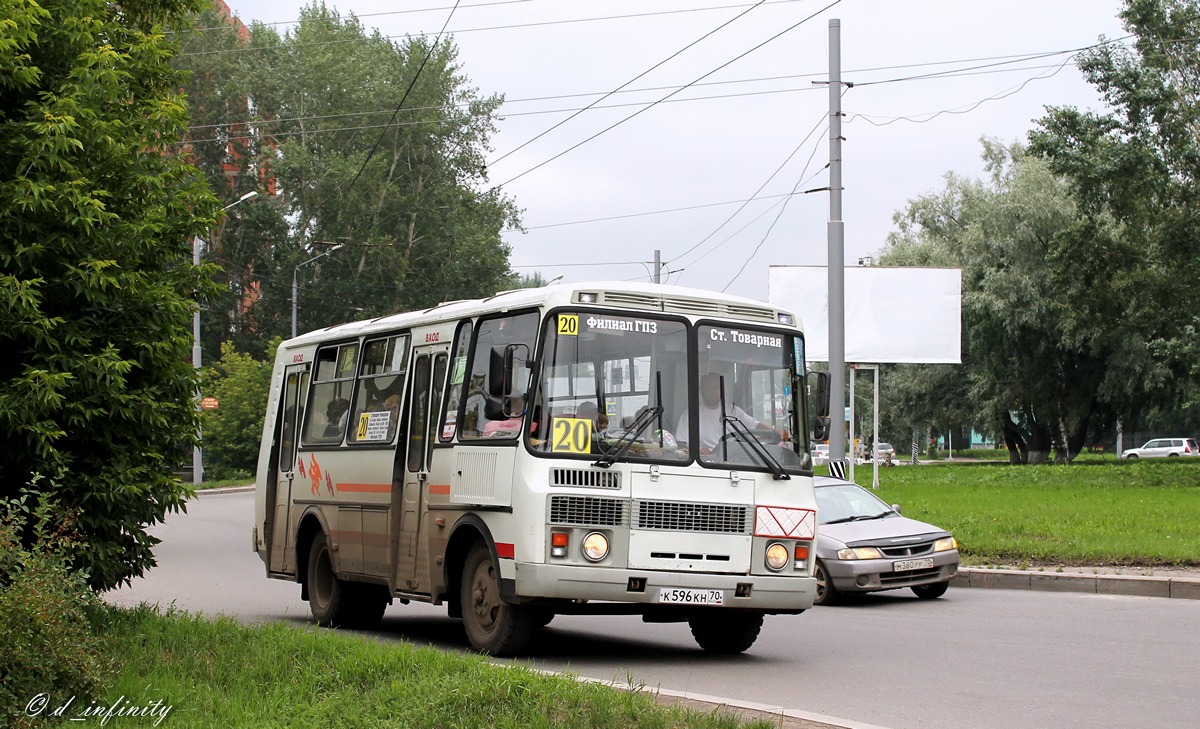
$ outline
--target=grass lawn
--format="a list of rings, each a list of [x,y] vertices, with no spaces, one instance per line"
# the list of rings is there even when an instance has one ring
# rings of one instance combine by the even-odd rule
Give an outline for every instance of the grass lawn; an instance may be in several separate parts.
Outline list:
[[[905,515],[946,528],[957,536],[964,561],[969,564],[1174,565],[1200,566],[1200,460],[1167,459],[1120,463],[1111,456],[1093,456],[1071,465],[1010,466],[1003,463],[947,463],[880,468],[879,498],[902,506]],[[872,472],[870,465],[856,467],[856,481],[870,487]]]
[[[165,615],[145,609],[113,610],[106,631],[123,663],[116,683],[104,695],[123,698],[132,707],[161,703],[171,708],[163,727],[479,727],[592,727],[617,729],[773,727],[771,721],[746,722],[726,713],[710,713],[655,704],[653,696],[517,667],[496,666],[483,657],[435,650],[405,643],[368,639],[356,634],[316,628],[298,628],[279,623],[245,627],[228,618],[209,619],[171,612]],[[153,726],[155,717],[133,718],[126,716],[112,719],[118,726]]]

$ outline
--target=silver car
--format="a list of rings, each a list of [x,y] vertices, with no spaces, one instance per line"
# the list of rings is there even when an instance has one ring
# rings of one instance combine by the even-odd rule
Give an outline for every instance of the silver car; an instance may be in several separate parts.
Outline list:
[[[959,554],[955,538],[943,529],[901,516],[897,507],[888,505],[866,490],[852,483],[828,477],[816,477],[815,488],[819,521],[816,570],[817,586],[816,604],[831,604],[841,593],[910,588],[921,599],[936,599],[945,593],[959,566]]]

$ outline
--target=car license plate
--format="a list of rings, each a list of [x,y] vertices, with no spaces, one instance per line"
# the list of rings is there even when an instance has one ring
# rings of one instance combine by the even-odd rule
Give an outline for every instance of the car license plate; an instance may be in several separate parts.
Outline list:
[[[918,559],[898,561],[893,563],[893,570],[896,572],[933,568],[933,557]]]
[[[659,597],[659,603],[666,603],[706,605],[723,605],[723,592],[719,590],[711,590],[668,588],[660,588]]]

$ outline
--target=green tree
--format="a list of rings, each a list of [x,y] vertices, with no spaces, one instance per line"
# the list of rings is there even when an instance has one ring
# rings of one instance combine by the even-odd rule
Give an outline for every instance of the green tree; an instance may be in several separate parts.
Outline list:
[[[226,270],[230,298],[212,320],[236,311],[236,317],[214,322],[213,331],[258,355],[251,340],[289,333],[293,274],[299,286],[299,327],[301,331],[346,320],[425,307],[445,300],[487,295],[511,285],[507,251],[499,232],[518,223],[516,207],[498,189],[488,187],[485,158],[501,98],[480,96],[460,70],[452,41],[414,38],[398,42],[367,32],[357,19],[316,3],[301,10],[299,24],[286,33],[255,23],[244,40],[228,23],[209,15],[198,24],[219,30],[192,35],[180,63],[193,72],[189,95],[212,118],[193,131],[193,139],[215,139],[200,160],[211,180],[221,179],[230,165],[246,164],[242,179],[276,180],[280,195],[237,210],[237,222],[217,235],[216,259]],[[345,247],[309,266],[295,268],[336,242]],[[254,297],[239,295],[251,287]]]
[[[76,512],[87,547],[76,554],[74,564],[95,588],[110,588],[152,567],[154,538],[144,528],[183,506],[187,492],[173,473],[193,440],[198,421],[192,400],[197,380],[189,361],[193,299],[211,289],[191,262],[191,239],[214,223],[220,210],[204,181],[173,147],[187,122],[179,75],[170,65],[172,45],[165,31],[197,7],[193,0],[48,0],[40,5],[23,0],[4,0],[0,46],[0,210],[0,345],[5,353],[0,369],[0,499],[13,499],[23,488],[46,495],[66,513]]]
[[[1121,326],[1120,294],[1109,285],[1121,262],[1097,254],[1114,244],[1113,222],[1105,217],[1081,217],[1065,182],[1019,146],[1009,148],[985,139],[983,152],[990,178],[987,182],[948,175],[946,190],[914,200],[897,219],[898,229],[880,260],[887,264],[954,265],[963,269],[964,359],[960,377],[969,387],[949,387],[944,377],[928,377],[925,386],[913,381],[929,370],[901,370],[897,375],[908,378],[905,397],[928,404],[932,426],[935,411],[963,413],[968,403],[973,405],[974,421],[1004,434],[1014,462],[1041,462],[1053,451],[1058,462],[1071,461],[1091,436],[1112,428],[1121,401],[1132,385],[1116,381],[1130,364],[1122,342],[1108,333]]]
[[[218,409],[206,411],[203,417],[203,442],[207,459],[208,474],[216,480],[252,475],[256,468],[269,389],[274,352],[279,342],[277,338],[269,347],[266,360],[260,361],[247,354],[238,352],[231,342],[222,343],[220,359],[213,366],[206,368],[203,380],[204,395],[218,399]]]
[[[1083,55],[1078,65],[1109,106],[1106,112],[1083,112],[1073,108],[1053,108],[1030,135],[1032,151],[1045,157],[1051,170],[1070,182],[1070,193],[1088,226],[1113,232],[1097,238],[1083,262],[1078,291],[1121,313],[1101,335],[1120,344],[1122,357],[1110,362],[1104,395],[1116,405],[1126,429],[1133,429],[1156,413],[1190,405],[1195,419],[1195,388],[1200,379],[1196,332],[1200,325],[1195,303],[1200,296],[1200,4],[1192,0],[1128,0],[1121,16],[1126,29],[1137,38],[1132,46],[1109,43]]]

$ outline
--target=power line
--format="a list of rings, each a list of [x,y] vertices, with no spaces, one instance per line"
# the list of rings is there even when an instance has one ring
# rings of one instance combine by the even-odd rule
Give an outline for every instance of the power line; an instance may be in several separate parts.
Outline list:
[[[704,238],[677,256],[673,256],[672,260],[681,261],[688,255],[707,242],[734,219],[782,170],[786,165],[800,150],[803,146],[817,131],[827,119],[828,113],[823,111],[817,122],[801,141],[784,160],[746,201],[709,234]],[[726,241],[713,248],[718,247]]]
[[[624,14],[518,24],[457,29],[450,31],[453,36],[466,33],[511,30],[603,21],[635,19],[639,18],[700,12],[745,7],[744,4],[698,8],[687,8],[674,10]],[[188,56],[209,55],[246,52],[270,49],[274,46],[248,46],[243,48],[225,49],[193,52],[179,55]],[[413,38],[426,37],[429,33],[407,33],[394,35],[379,36],[384,39]],[[354,41],[323,41],[298,45],[294,47],[316,47],[348,43]],[[771,5],[808,1],[806,0],[774,0]]]
[[[497,187],[502,187],[561,157],[632,119],[698,82],[716,73],[812,19],[836,5],[840,4],[841,0],[835,0],[830,4],[737,56],[685,85],[634,113],[577,143],[565,150],[511,178]]]
[[[502,155],[489,164],[494,165],[540,138],[565,124],[623,89],[629,85],[660,67],[734,22],[763,4],[767,0],[761,0],[716,28],[708,32],[626,82],[579,110]]]
[[[738,271],[722,290],[724,293],[739,278],[762,247],[781,218],[788,205],[801,186],[805,185],[819,173],[814,173],[813,177],[805,178],[804,176],[812,162],[813,158],[821,145],[816,144],[801,173],[800,178],[793,187],[790,195],[786,196],[782,202],[778,205],[779,211],[762,237],[752,253],[747,257]],[[828,165],[822,167],[823,171]]]

